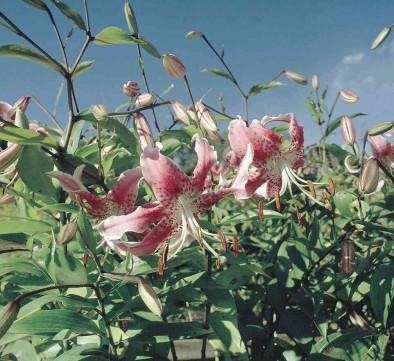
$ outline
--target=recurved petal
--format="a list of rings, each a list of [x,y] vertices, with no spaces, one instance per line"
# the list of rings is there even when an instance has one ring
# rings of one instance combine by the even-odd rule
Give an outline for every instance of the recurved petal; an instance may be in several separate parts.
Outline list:
[[[4,119],[2,120],[8,121],[12,121],[9,116],[9,113],[12,111],[13,107],[9,104],[5,102],[0,102],[0,117]],[[0,118],[0,126],[4,125]]]
[[[52,171],[47,173],[49,176],[58,180],[61,186],[65,191],[70,192],[82,192],[87,191],[86,187],[81,182],[79,177],[74,174],[73,176],[69,174],[59,171]]]
[[[282,187],[282,178],[281,174],[277,171],[272,172],[274,173],[269,174],[267,181],[260,186],[260,187],[256,189],[255,194],[258,196],[268,199],[272,198],[274,196],[276,192],[280,192],[280,191]]]
[[[199,196],[196,200],[194,205],[198,213],[207,211],[216,203],[222,199],[234,193],[234,190],[231,188],[224,188],[214,192],[205,193]]]
[[[170,210],[174,204],[177,196],[183,193],[191,193],[192,189],[192,185],[189,177],[185,173],[176,163],[169,158],[161,154],[158,148],[153,148],[148,146],[144,150],[143,154],[141,156],[141,168],[144,179],[149,183],[153,190],[158,201],[162,203],[162,205]]]
[[[139,183],[142,177],[142,172],[140,167],[136,167],[138,168],[131,169],[124,172],[119,176],[117,184],[108,192],[107,198],[118,205],[120,209],[121,213],[125,214],[131,212],[134,208],[134,204],[138,194],[138,189]]]
[[[197,137],[195,141],[195,151],[198,158],[196,166],[193,173],[192,183],[195,192],[202,192],[204,188],[205,181],[210,170],[216,164],[217,160],[217,154],[213,147],[208,144],[207,140],[203,138]]]
[[[130,251],[132,255],[140,257],[141,256],[145,256],[153,254],[157,250],[161,244],[172,237],[178,231],[178,227],[174,225],[169,219],[164,219],[159,222],[153,230],[147,234],[141,242],[112,241],[105,241],[105,243],[112,249],[119,254],[123,256],[127,255],[128,251]]]
[[[388,142],[384,136],[380,135],[375,135],[377,136],[373,136],[369,137],[369,139],[372,149],[374,155],[381,160],[382,159],[389,155],[391,151],[391,147],[389,142]]]
[[[239,161],[245,156],[247,149],[247,145],[252,143],[251,138],[251,130],[247,126],[245,122],[241,119],[238,118],[231,121],[229,126],[228,133],[229,140],[231,148]]]
[[[263,126],[257,121],[253,121],[250,127],[251,133],[251,139],[254,151],[254,162],[262,162],[273,155],[279,152],[282,141],[282,136],[278,133],[275,132],[270,129]]]
[[[159,205],[143,205],[145,206],[140,206],[132,213],[125,215],[109,217],[96,226],[97,229],[103,238],[108,241],[120,239],[126,232],[142,233],[147,230],[150,225],[155,223],[164,216],[163,206]]]

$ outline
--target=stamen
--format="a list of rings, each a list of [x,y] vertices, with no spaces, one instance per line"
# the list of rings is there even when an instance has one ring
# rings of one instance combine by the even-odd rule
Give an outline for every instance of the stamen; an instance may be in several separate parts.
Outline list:
[[[279,192],[275,192],[275,203],[277,211],[280,212],[282,211],[281,202],[280,196]]]
[[[232,238],[233,242],[232,246],[233,250],[233,254],[234,256],[238,256],[239,252],[239,241],[237,236],[235,235],[234,234]]]
[[[315,200],[316,198],[316,192],[315,188],[313,184],[309,179],[307,182],[307,183],[309,190],[310,193]]]
[[[259,221],[261,222],[263,220],[264,214],[264,203],[261,201],[259,201],[258,206],[258,213]]]
[[[225,253],[226,252],[228,251],[228,246],[225,235],[224,234],[222,230],[219,230],[218,235],[219,238],[223,249]]]
[[[330,177],[328,180],[328,190],[329,192],[333,197],[336,193],[336,189],[335,184],[332,178]]]

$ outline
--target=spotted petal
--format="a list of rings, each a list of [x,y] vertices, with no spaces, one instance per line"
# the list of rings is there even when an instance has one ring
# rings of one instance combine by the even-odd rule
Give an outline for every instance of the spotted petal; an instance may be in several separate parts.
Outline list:
[[[163,243],[172,237],[178,231],[178,227],[171,221],[165,218],[159,222],[153,230],[146,235],[142,241],[138,242],[114,241],[105,241],[104,244],[107,244],[109,247],[122,256],[126,256],[129,250],[132,255],[138,256],[144,256],[153,254],[159,247]]]
[[[141,167],[136,167],[138,168],[131,169],[124,172],[119,176],[117,184],[109,191],[107,198],[118,205],[122,214],[126,214],[131,212],[134,208],[134,204],[138,194],[138,189],[139,183],[142,177]]]
[[[169,158],[161,154],[158,148],[154,148],[147,146],[144,151],[141,157],[141,167],[144,178],[152,188],[158,201],[166,208],[170,211],[172,211],[174,207],[174,202],[179,195],[185,193],[191,193],[191,183],[189,178],[177,164]]]
[[[244,157],[247,151],[247,145],[252,143],[251,138],[251,130],[247,126],[245,122],[241,119],[238,118],[231,121],[228,130],[228,136],[230,144],[233,154],[236,158],[239,163],[243,157]]]
[[[145,206],[140,206],[133,212],[127,215],[115,216],[110,217],[98,224],[96,228],[104,239],[110,241],[120,239],[124,233],[129,232],[141,233],[147,230],[150,225],[155,223],[164,216],[163,206],[159,205],[143,205]]]
[[[205,182],[208,174],[212,167],[216,164],[217,160],[217,154],[213,147],[208,144],[207,140],[203,138],[197,137],[195,144],[195,151],[197,155],[198,159],[196,166],[194,170],[192,180],[194,191],[199,193],[203,191]]]

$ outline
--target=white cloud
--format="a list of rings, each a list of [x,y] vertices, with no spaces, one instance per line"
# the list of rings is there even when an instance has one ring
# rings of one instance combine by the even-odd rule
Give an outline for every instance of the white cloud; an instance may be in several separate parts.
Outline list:
[[[347,55],[342,59],[342,63],[352,65],[361,63],[365,56],[365,53],[363,52],[358,52],[358,53]]]

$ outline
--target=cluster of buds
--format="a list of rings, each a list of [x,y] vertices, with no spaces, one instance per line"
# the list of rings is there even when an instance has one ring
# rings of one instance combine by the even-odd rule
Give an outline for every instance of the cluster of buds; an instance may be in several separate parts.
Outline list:
[[[123,85],[122,90],[123,94],[129,97],[134,97],[138,95],[140,90],[140,88],[138,82],[134,81],[129,81]]]

